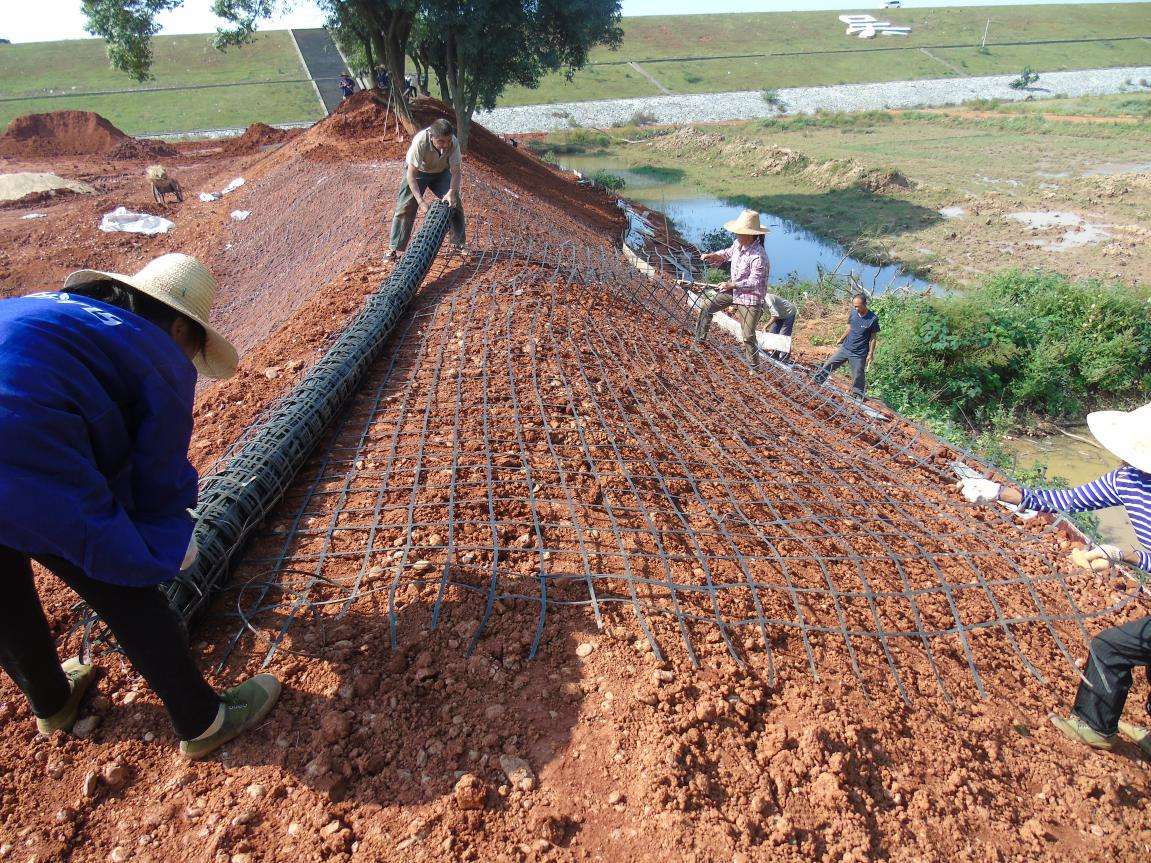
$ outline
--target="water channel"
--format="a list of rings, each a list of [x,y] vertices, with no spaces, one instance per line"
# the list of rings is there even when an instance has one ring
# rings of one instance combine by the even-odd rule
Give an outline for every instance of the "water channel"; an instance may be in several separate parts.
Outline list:
[[[761,213],[761,222],[771,230],[764,240],[771,267],[770,282],[781,283],[793,277],[802,281],[817,281],[821,272],[836,272],[841,276],[851,276],[865,289],[874,293],[882,293],[895,287],[910,286],[913,290],[939,292],[937,286],[906,273],[897,266],[877,266],[849,257],[842,246],[819,237],[793,222],[770,213]],[[587,175],[603,169],[622,177],[627,184],[620,194],[669,217],[682,237],[698,245],[705,235],[738,216],[743,209],[741,205],[725,201],[689,184],[669,180],[666,173],[638,170],[618,158],[610,156],[569,155],[559,157],[562,167]]]
[[[666,172],[638,170],[615,156],[561,155],[561,166],[587,175],[603,169],[623,177],[627,185],[620,194],[668,216],[685,239],[698,244],[706,234],[739,215],[742,207],[716,197],[695,186],[669,178]],[[939,287],[909,275],[894,266],[879,267],[848,257],[841,246],[821,238],[791,221],[764,212],[760,218],[771,230],[764,241],[771,264],[771,283],[785,282],[792,274],[800,280],[816,280],[821,270],[854,275],[866,289],[911,285],[914,289],[937,292]],[[1028,469],[1039,463],[1046,465],[1048,476],[1061,478],[1074,485],[1089,481],[1120,465],[1118,460],[1097,445],[1059,434],[1041,438],[1010,438],[1004,444],[1016,456],[1020,469]],[[1098,512],[1101,532],[1105,541],[1128,544],[1135,543],[1134,535],[1123,509],[1115,508]],[[1086,425],[1068,430],[1087,441],[1094,441]]]

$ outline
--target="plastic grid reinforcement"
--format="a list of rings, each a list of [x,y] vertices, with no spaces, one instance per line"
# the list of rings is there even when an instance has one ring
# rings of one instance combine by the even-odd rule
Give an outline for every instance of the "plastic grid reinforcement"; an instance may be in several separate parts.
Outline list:
[[[699,345],[674,272],[640,275],[612,246],[581,234],[540,201],[525,205],[478,179],[469,182],[471,259],[431,278],[329,435],[252,541],[233,582],[238,625],[226,654],[245,638],[270,662],[279,651],[312,655],[311,627],[355,614],[396,647],[406,617],[433,631],[446,621],[468,652],[480,646],[496,615],[515,607],[531,609],[534,621],[523,642],[529,657],[548,639],[548,615],[564,607],[584,607],[598,626],[615,610],[627,609],[641,639],[661,658],[674,640],[694,664],[721,653],[743,663],[756,654],[774,679],[781,665],[806,669],[816,678],[844,671],[867,692],[881,673],[904,697],[932,688],[948,699],[965,686],[985,696],[985,671],[1009,680],[1019,667],[1044,682],[1055,662],[1075,674],[1089,619],[1121,610],[1136,594],[1066,569],[1067,525],[1040,518],[1024,524],[998,510],[969,507],[953,491],[952,451],[927,431],[884,411],[862,410],[837,389],[814,384],[802,364],[749,374],[736,345],[715,332]]]
[[[449,226],[450,210],[445,203],[433,204],[401,261],[300,383],[284,397],[276,402],[219,463],[218,469],[202,480],[196,510],[194,535],[199,554],[194,564],[163,588],[173,608],[187,624],[193,622],[227,580],[233,560],[247,538],[279,501],[338,413],[356,391],[430,269]],[[82,614],[85,653],[92,641],[108,639],[94,614],[86,608]]]

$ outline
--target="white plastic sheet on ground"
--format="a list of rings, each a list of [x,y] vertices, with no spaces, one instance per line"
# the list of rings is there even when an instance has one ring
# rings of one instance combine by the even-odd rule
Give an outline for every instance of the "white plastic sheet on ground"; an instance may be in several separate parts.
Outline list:
[[[206,203],[211,202],[218,200],[219,195],[211,193],[207,193],[201,192],[198,196],[199,200]]]
[[[226,195],[245,185],[246,181],[243,177],[237,177],[226,186],[220,193],[221,196]]]
[[[174,223],[164,218],[144,213],[131,212],[122,206],[104,215],[99,226],[100,230],[106,232],[124,232],[151,235],[166,233],[174,227]]]
[[[230,217],[234,220],[239,221],[244,221],[251,215],[251,211],[239,210],[235,210],[230,213]]]
[[[41,213],[30,213],[19,217],[23,220],[31,220],[45,218],[45,214]]]

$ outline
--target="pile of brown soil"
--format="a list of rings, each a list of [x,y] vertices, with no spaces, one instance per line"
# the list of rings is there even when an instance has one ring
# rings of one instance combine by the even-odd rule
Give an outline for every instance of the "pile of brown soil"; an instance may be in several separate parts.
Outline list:
[[[91,155],[104,155],[117,159],[147,158],[176,155],[176,150],[161,142],[138,140],[127,135],[102,116],[93,112],[67,110],[48,113],[23,115],[12,120],[4,134],[0,138],[0,156],[29,157]]]
[[[281,129],[262,123],[254,123],[247,128],[243,134],[226,142],[221,149],[222,154],[230,156],[250,155],[259,152],[266,147],[281,144],[292,138],[298,133]]]

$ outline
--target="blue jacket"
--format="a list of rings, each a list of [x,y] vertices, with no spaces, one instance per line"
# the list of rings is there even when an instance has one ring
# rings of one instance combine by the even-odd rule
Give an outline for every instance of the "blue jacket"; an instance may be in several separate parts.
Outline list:
[[[196,374],[193,365],[167,333],[143,318],[105,303],[61,293],[40,293],[0,301],[0,544],[33,556],[52,555],[66,559],[94,579],[121,585],[146,586],[171,580],[179,571],[194,525],[188,510],[197,500],[197,473],[188,461]]]

